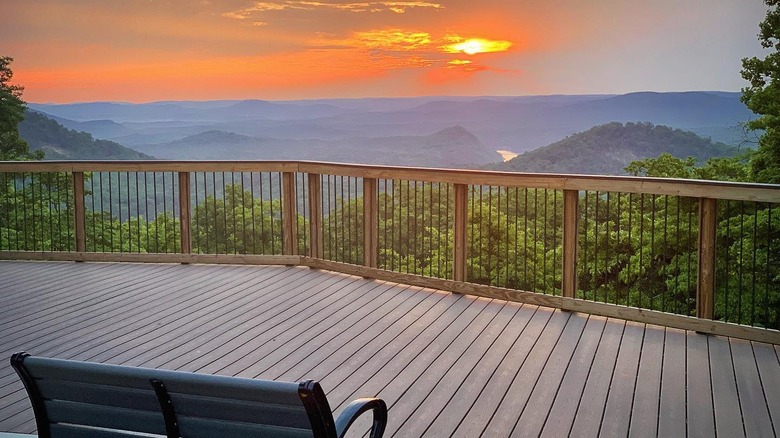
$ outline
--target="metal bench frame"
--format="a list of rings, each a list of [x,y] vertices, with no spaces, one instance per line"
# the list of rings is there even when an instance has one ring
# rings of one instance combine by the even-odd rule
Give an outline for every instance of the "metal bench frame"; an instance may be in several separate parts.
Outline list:
[[[270,422],[247,423],[247,413],[234,414],[230,412],[225,416],[220,416],[217,406],[209,412],[208,421],[217,421],[233,437],[249,436],[242,427],[258,425],[262,427],[284,427],[285,421],[294,421],[298,426],[289,430],[305,434],[309,431],[316,438],[341,438],[360,415],[368,411],[374,412],[370,438],[379,438],[383,435],[387,420],[387,406],[380,398],[366,398],[355,400],[348,405],[335,421],[325,394],[318,382],[310,380],[297,383],[297,394],[303,409],[293,404],[296,386],[292,383],[133,367],[37,357],[21,352],[11,356],[11,364],[23,382],[33,407],[39,436],[43,438],[52,437],[52,426],[68,428],[68,436],[88,437],[131,436],[135,433],[163,433],[169,438],[180,438],[180,416],[177,412],[177,394],[175,388],[170,391],[165,381],[206,391],[210,388],[217,388],[220,393],[219,403],[231,403],[230,391],[235,390],[249,396],[262,398],[261,404],[272,405],[274,399],[279,398],[279,409],[291,409],[295,412],[305,412],[308,422],[301,418],[285,419],[283,415],[265,415]],[[80,426],[78,417],[62,418],[64,414],[60,413],[58,421],[52,421],[47,410],[47,404],[54,401],[45,398],[39,389],[38,381],[40,377],[27,366],[42,367],[58,376],[49,382],[69,382],[70,377],[87,390],[80,389],[79,397],[89,397],[88,406],[100,408],[99,391],[95,390],[94,398],[89,393],[88,388],[109,388],[121,397],[133,398],[140,391],[147,390],[145,395],[147,404],[151,397],[148,390],[153,390],[160,409],[154,415],[161,413],[164,424],[144,424],[106,428],[90,425]],[[104,383],[108,379],[114,379],[118,382],[134,380],[148,381],[148,387],[140,389],[136,386]],[[207,400],[205,406],[208,411],[208,393],[194,396]],[[236,403],[244,403],[249,399],[236,397]],[[91,375],[102,376],[91,380]],[[281,426],[272,423],[278,419]],[[269,431],[268,436],[277,436]],[[299,426],[309,424],[309,428]],[[157,432],[150,432],[150,427]]]

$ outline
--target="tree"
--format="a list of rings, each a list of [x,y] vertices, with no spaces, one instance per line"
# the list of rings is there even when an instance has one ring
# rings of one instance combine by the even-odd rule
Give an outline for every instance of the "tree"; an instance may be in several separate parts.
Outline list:
[[[3,55],[0,59],[0,160],[26,160],[43,158],[43,153],[39,151],[31,152],[26,141],[19,136],[18,124],[23,120],[26,109],[26,104],[21,98],[23,87],[18,85],[10,85],[13,74],[10,64],[14,59]]]
[[[780,183],[780,8],[780,0],[764,0],[769,9],[765,18],[760,24],[759,41],[764,48],[773,50],[763,59],[756,57],[742,59],[743,68],[741,72],[743,78],[750,82],[749,86],[743,89],[742,101],[750,109],[761,117],[747,123],[747,127],[756,130],[762,130],[763,134],[759,140],[758,148],[751,160],[751,170],[755,181],[769,183]]]

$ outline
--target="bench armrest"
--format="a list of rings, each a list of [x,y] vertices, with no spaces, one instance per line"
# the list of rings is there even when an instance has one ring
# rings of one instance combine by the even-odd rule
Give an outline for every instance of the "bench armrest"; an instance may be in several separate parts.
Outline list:
[[[338,417],[335,422],[335,425],[338,438],[343,438],[346,432],[353,422],[363,413],[370,410],[373,411],[373,422],[370,434],[370,438],[381,438],[384,432],[387,422],[387,407],[384,401],[378,398],[361,398],[351,402]]]

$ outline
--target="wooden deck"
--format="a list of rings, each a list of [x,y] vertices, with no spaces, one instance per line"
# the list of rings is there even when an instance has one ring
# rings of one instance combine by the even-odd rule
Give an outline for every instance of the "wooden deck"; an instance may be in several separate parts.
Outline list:
[[[290,380],[310,378],[321,381],[336,412],[350,400],[362,396],[381,396],[390,406],[388,436],[408,437],[425,436],[662,436],[772,437],[780,431],[780,347],[488,299],[453,294],[298,267],[18,262],[0,262],[0,427],[0,431],[30,433],[36,430],[32,412],[21,384],[7,361],[13,352],[25,350],[35,355],[240,376]]]

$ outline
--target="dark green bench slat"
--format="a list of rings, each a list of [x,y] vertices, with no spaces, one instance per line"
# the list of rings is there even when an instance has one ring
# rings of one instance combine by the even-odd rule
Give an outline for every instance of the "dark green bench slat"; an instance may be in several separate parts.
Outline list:
[[[165,427],[162,413],[104,406],[56,400],[45,401],[45,406],[51,423],[64,423],[114,429],[128,430],[156,434],[166,434]]]
[[[177,417],[195,417],[207,419],[218,419],[248,423],[272,425],[286,427],[310,429],[310,423],[305,409],[302,403],[298,406],[280,405],[219,398],[187,395],[169,392]]]
[[[158,435],[141,434],[125,431],[114,431],[82,427],[64,424],[52,424],[51,429],[52,435],[58,438],[149,438],[150,436],[157,437]],[[160,438],[165,438],[165,436],[160,436]]]
[[[35,381],[43,397],[49,399],[62,400],[103,405],[156,412],[160,411],[159,401],[150,386],[145,390],[140,389],[98,385],[86,383],[48,379],[41,379]]]
[[[182,436],[188,438],[244,437],[262,437],[285,438],[312,438],[314,433],[310,430],[264,425],[252,424],[229,422],[211,419],[184,417],[179,417],[179,429]]]
[[[66,380],[95,384],[143,389],[149,388],[149,380],[153,378],[163,381],[171,392],[236,399],[266,403],[284,404],[298,406],[301,402],[297,394],[298,383],[257,380],[235,377],[219,376],[164,370],[128,367],[106,364],[100,364],[34,357],[30,356],[23,362],[35,378]]]
[[[186,437],[191,438],[233,437],[267,437],[294,438],[313,437],[315,432],[321,437],[336,437],[336,428],[327,399],[319,384],[311,380],[298,383],[241,378],[33,357],[23,352],[13,355],[11,362],[24,382],[33,404],[41,437],[74,438]],[[376,419],[374,431],[380,436],[386,425],[387,407],[380,399],[360,399],[350,404],[336,422],[340,430],[347,428],[358,414],[372,411]]]

